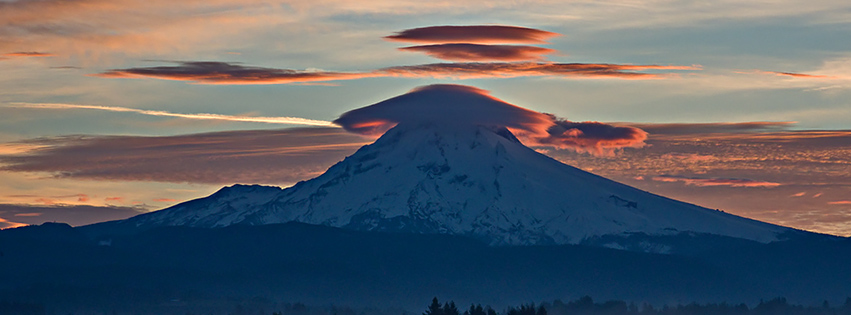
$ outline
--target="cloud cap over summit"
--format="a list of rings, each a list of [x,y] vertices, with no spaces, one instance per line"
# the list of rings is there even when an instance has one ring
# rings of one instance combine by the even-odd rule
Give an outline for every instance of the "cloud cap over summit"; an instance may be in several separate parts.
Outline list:
[[[628,146],[640,146],[646,138],[646,133],[638,128],[622,126],[614,126],[596,122],[573,123],[548,114],[530,110],[505,102],[490,95],[488,91],[470,86],[446,84],[439,84],[415,88],[409,92],[374,104],[344,113],[334,123],[351,132],[369,135],[380,135],[397,124],[439,123],[453,125],[478,125],[506,127],[510,129],[529,145],[572,149],[586,152],[601,153]]]

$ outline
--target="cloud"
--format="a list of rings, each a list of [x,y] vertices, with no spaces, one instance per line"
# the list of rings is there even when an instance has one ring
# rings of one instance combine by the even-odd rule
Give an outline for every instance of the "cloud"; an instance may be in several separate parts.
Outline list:
[[[717,123],[654,123],[650,124],[634,123],[629,123],[628,125],[636,127],[646,131],[652,135],[690,135],[701,134],[730,133],[734,134],[751,133],[773,131],[781,131],[795,124],[797,122],[721,122]]]
[[[128,207],[103,207],[83,205],[63,205],[41,206],[10,204],[0,204],[0,229],[23,226],[33,224],[41,224],[47,222],[63,222],[75,226],[85,225],[105,221],[123,219],[143,213],[143,209]]]
[[[256,84],[281,84],[304,83],[386,77],[429,78],[448,78],[463,79],[528,77],[543,76],[581,78],[655,79],[672,77],[671,73],[659,73],[639,72],[648,70],[659,71],[701,70],[699,66],[646,65],[571,63],[529,62],[457,63],[442,63],[388,67],[365,72],[339,72],[280,69],[246,66],[222,62],[179,62],[174,66],[143,67],[122,69],[114,69],[93,76],[109,78],[152,78],[170,80],[186,81],[203,84],[231,84],[235,85]]]
[[[685,177],[669,175],[662,175],[651,178],[655,181],[668,182],[682,182],[687,185],[691,185],[703,187],[712,186],[750,187],[774,187],[779,186],[782,184],[772,182],[753,180],[749,179],[727,178],[709,178],[689,177]]]
[[[232,131],[160,137],[126,136],[73,136],[35,139],[27,141],[37,144],[37,148],[26,152],[0,156],[0,170],[14,172],[45,172],[54,177],[105,180],[156,181],[163,182],[224,184],[243,183],[288,184],[314,177],[361,146],[370,143],[370,139],[348,133],[339,128],[314,127],[270,130]]]
[[[547,131],[549,135],[545,137],[534,139],[536,142],[530,145],[543,146],[553,146],[557,148],[573,148],[588,152],[600,154],[611,153],[613,149],[617,149],[627,147],[639,147],[643,146],[647,136],[646,132],[638,128],[626,126],[618,126],[597,122],[573,122],[564,120],[560,120],[553,117],[554,124]]]
[[[133,108],[93,105],[68,104],[52,103],[13,103],[5,107],[40,109],[57,109],[61,110],[68,109],[79,109],[100,110],[118,112],[128,112],[154,116],[176,117],[180,118],[204,120],[215,120],[277,124],[303,125],[318,126],[332,126],[332,122],[294,117],[267,117],[249,116],[231,115],[211,114],[207,113],[185,114],[162,111],[133,109]]]
[[[492,25],[470,25],[466,26],[436,26],[417,28],[404,30],[393,35],[383,37],[388,40],[407,42],[440,43],[545,43],[547,39],[561,35],[559,34],[536,29],[514,26]]]
[[[507,45],[490,45],[459,43],[443,44],[403,47],[398,49],[405,51],[423,52],[430,56],[441,59],[453,61],[519,61],[542,60],[542,55],[554,53],[556,50],[546,48],[531,46]]]
[[[2,54],[3,57],[51,57],[56,55],[50,53],[42,52],[28,51],[30,52],[14,52]]]
[[[333,122],[352,132],[371,135],[380,134],[397,124],[411,124],[436,122],[448,124],[500,126],[509,128],[528,145],[566,148],[590,152],[599,153],[628,146],[640,146],[647,134],[635,127],[619,127],[597,122],[572,122],[559,119],[552,115],[532,111],[503,101],[489,95],[487,91],[473,87],[460,85],[431,85],[418,88],[399,96],[368,106],[344,113]]]
[[[187,62],[176,62],[177,66],[142,67],[122,69],[113,69],[93,76],[112,78],[122,78],[145,77],[169,80],[188,81],[209,84],[276,84],[348,80],[374,76],[369,73],[353,73],[318,71],[267,68],[247,66],[223,62],[201,61],[191,61]]]
[[[701,70],[698,66],[631,65],[621,64],[566,63],[550,63],[521,62],[517,63],[441,63],[410,66],[401,66],[384,68],[378,71],[392,76],[409,77],[427,77],[464,79],[485,78],[505,78],[543,76],[568,77],[603,78],[636,79],[657,79],[671,77],[666,74],[639,72],[635,71],[656,70]]]
[[[833,205],[851,205],[851,200],[838,200],[840,201],[835,201],[829,202],[826,204]]]
[[[801,73],[786,72],[770,71],[766,71],[756,70],[756,73],[776,75],[777,76],[781,76],[797,78],[810,79],[834,79],[839,78],[834,76],[820,75],[807,74]]]

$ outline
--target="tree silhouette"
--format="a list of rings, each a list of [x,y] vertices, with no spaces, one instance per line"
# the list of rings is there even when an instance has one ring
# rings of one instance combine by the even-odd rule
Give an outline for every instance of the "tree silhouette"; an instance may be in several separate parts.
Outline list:
[[[436,297],[434,297],[431,304],[429,305],[427,310],[422,314],[424,315],[446,315],[444,312],[443,308]]]

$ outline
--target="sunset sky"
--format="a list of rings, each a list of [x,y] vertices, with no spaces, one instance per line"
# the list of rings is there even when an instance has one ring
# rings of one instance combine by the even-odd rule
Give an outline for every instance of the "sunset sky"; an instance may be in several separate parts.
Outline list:
[[[851,4],[847,1],[425,1],[299,1],[209,0],[205,1],[119,0],[0,0],[0,228],[57,220],[77,225],[122,218],[211,194],[222,186],[238,183],[287,186],[317,175],[378,135],[349,132],[330,123],[347,111],[374,104],[424,85],[449,83],[475,86],[504,101],[536,113],[562,128],[563,138],[522,138],[526,144],[565,163],[662,195],[748,217],[817,232],[851,236],[851,40]],[[587,138],[568,139],[579,129]]]

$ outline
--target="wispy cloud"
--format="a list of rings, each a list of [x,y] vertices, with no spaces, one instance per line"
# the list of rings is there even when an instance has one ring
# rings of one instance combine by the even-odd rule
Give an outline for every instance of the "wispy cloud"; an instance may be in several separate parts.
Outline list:
[[[533,46],[511,45],[491,45],[460,43],[453,43],[451,44],[445,44],[414,46],[398,48],[403,51],[423,52],[435,58],[453,61],[520,61],[543,60],[542,55],[551,54],[557,50]]]
[[[774,75],[778,76],[787,77],[807,79],[837,79],[840,77],[825,75],[821,75],[789,72],[769,71],[755,70],[754,73]]]
[[[403,30],[393,35],[383,37],[388,40],[408,42],[439,43],[545,43],[547,39],[561,35],[556,33],[530,28],[514,26],[496,25],[469,25],[465,26],[433,26]]]
[[[319,126],[334,126],[331,122],[327,121],[317,120],[295,117],[273,117],[251,116],[227,115],[205,113],[185,114],[154,110],[146,110],[122,107],[93,105],[52,103],[13,103],[5,106],[8,107],[38,109],[56,109],[60,110],[75,109],[99,110],[117,112],[127,112],[153,116],[173,117],[189,119],[208,120],[214,120],[276,124],[300,125]]]
[[[667,182],[681,182],[687,185],[691,185],[704,187],[711,186],[751,187],[774,187],[782,185],[779,183],[763,181],[749,179],[729,178],[710,178],[690,177],[686,177],[670,175],[661,175],[651,178],[656,181]]]

